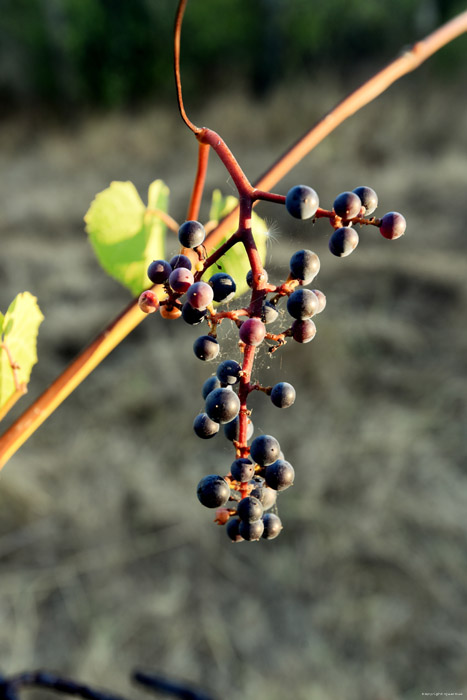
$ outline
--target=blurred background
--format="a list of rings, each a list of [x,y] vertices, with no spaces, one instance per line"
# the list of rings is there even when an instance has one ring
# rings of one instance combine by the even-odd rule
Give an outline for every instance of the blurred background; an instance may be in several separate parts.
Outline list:
[[[134,697],[128,678],[135,666],[198,684],[217,698],[268,700],[411,700],[426,692],[467,692],[467,437],[466,215],[467,167],[467,40],[460,38],[344,124],[274,188],[283,194],[297,182],[312,185],[329,208],[337,194],[365,183],[379,192],[379,213],[401,211],[409,221],[405,237],[389,243],[375,230],[362,230],[359,248],[347,259],[333,259],[327,248],[329,226],[291,220],[281,208],[262,204],[257,210],[271,226],[266,266],[274,283],[285,279],[291,254],[300,247],[312,248],[322,259],[316,284],[328,297],[315,340],[304,346],[291,343],[271,357],[259,353],[256,377],[267,385],[289,380],[298,389],[296,404],[282,413],[263,395],[251,399],[256,433],[273,433],[296,470],[296,485],[278,498],[284,530],[274,542],[232,544],[195,497],[196,484],[206,473],[228,473],[234,451],[223,435],[201,442],[192,431],[193,417],[202,409],[201,384],[215,370],[196,361],[191,346],[201,329],[149,316],[93,373],[7,464],[0,476],[0,671],[45,668]],[[131,298],[100,270],[84,232],[83,217],[95,194],[114,180],[133,180],[144,201],[149,182],[161,177],[171,189],[171,215],[183,221],[196,165],[197,144],[178,116],[172,79],[171,35],[175,0],[2,0],[0,18],[0,159],[1,311],[20,290],[36,294],[44,316],[29,393],[4,420],[5,429]],[[194,122],[219,130],[253,180],[340,99],[405,47],[466,7],[464,1],[394,0],[387,2],[292,0],[191,0],[182,37],[182,73],[187,111]],[[202,217],[207,217],[211,189],[234,193],[228,176],[212,155]],[[234,334],[223,329],[222,360],[235,354]],[[174,237],[168,240],[167,255],[177,251]]]

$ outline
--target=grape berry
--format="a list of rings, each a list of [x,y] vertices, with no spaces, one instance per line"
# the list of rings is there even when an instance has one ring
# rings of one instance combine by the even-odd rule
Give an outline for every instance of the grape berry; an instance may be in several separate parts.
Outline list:
[[[296,471],[285,458],[275,436],[258,434],[248,446],[255,429],[246,403],[249,393],[256,390],[268,395],[273,405],[280,409],[290,408],[296,400],[296,392],[291,383],[280,381],[268,387],[250,379],[254,358],[264,345],[273,354],[290,339],[302,344],[310,342],[317,332],[313,318],[326,308],[326,297],[321,290],[306,288],[320,272],[320,260],[316,253],[308,249],[297,250],[290,258],[288,278],[279,285],[269,284],[267,271],[254,261],[245,278],[252,291],[250,305],[236,310],[218,310],[213,304],[229,303],[235,298],[237,283],[231,275],[223,271],[213,274],[206,282],[201,278],[210,265],[204,249],[205,230],[201,222],[189,220],[180,225],[178,236],[183,250],[198,258],[195,266],[187,255],[179,252],[170,261],[154,260],[146,272],[153,285],[163,285],[166,296],[158,295],[154,289],[145,290],[137,301],[141,310],[149,314],[158,310],[165,319],[181,317],[189,326],[204,323],[207,332],[196,339],[193,346],[195,356],[206,363],[214,360],[221,352],[216,330],[221,321],[228,319],[238,327],[239,357],[224,359],[218,366],[215,375],[207,378],[202,387],[203,406],[193,423],[194,433],[203,440],[215,438],[222,424],[225,437],[234,446],[235,458],[227,475],[213,474],[201,478],[197,490],[198,499],[205,506],[216,510],[215,522],[226,527],[227,536],[234,542],[276,539],[282,529],[282,523],[276,511],[278,494],[293,486]],[[275,196],[295,219],[328,218],[334,230],[329,240],[329,249],[336,257],[346,257],[354,251],[360,239],[354,225],[378,227],[384,238],[395,240],[404,234],[406,226],[405,218],[397,212],[390,212],[381,218],[368,218],[378,206],[378,196],[371,187],[361,186],[337,195],[331,210],[320,209],[318,195],[309,186],[299,185],[291,188],[285,197]],[[286,328],[278,332],[269,332],[269,326],[280,319],[279,308],[285,297]]]

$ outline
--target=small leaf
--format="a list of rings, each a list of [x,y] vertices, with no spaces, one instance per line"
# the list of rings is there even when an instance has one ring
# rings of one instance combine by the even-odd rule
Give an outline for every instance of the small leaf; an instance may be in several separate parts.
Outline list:
[[[16,391],[14,373],[10,362],[14,362],[16,367],[15,371],[18,384],[28,384],[32,368],[37,361],[36,343],[39,326],[43,318],[35,297],[28,292],[23,292],[16,296],[4,316],[0,314],[0,328],[2,344],[0,350],[0,410]]]
[[[166,225],[152,210],[158,209],[167,212],[169,188],[160,180],[156,180],[148,188],[148,208],[146,208],[133,183],[115,181],[105,190],[97,194],[84,218],[90,241],[101,265],[105,271],[126,287],[136,296],[151,284],[146,273],[148,265],[153,259],[162,258],[164,254],[164,240]]]
[[[237,243],[219,260],[205,271],[203,276],[207,281],[214,273],[222,271],[232,276],[236,283],[237,288],[236,297],[240,296],[246,292],[249,288],[246,282],[246,276],[251,267],[245,249],[241,243]],[[238,204],[238,199],[231,195],[224,198],[219,190],[214,190],[209,219],[219,221],[230,213]],[[252,217],[252,230],[257,248],[263,264],[266,256],[267,238],[267,227],[263,219],[253,212]],[[217,247],[221,246],[236,230],[236,225],[234,225]]]

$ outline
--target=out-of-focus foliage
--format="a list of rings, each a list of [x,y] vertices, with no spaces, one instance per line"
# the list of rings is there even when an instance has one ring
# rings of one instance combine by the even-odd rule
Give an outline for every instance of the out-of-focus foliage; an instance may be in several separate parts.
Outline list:
[[[364,0],[262,0],[197,0],[188,5],[183,35],[183,78],[186,92],[216,90],[246,76],[252,91],[259,95],[277,82],[314,74],[325,66],[345,73],[351,65],[358,67],[363,61],[385,62],[404,45],[423,35],[465,7],[463,0],[392,0],[388,2],[368,2]],[[156,97],[160,99],[173,94],[171,38],[176,2],[171,0],[18,0],[3,0],[0,20],[0,101],[5,107],[34,102],[78,106],[92,105],[119,106]],[[433,60],[434,68],[448,75],[465,70],[466,41],[458,40]],[[209,71],[209,87],[203,78]]]

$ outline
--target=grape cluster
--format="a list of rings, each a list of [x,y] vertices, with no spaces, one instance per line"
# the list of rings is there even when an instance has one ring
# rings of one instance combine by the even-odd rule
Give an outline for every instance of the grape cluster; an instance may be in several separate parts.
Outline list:
[[[320,261],[316,253],[308,249],[297,250],[290,259],[287,279],[278,285],[270,284],[266,270],[257,265],[248,271],[246,281],[252,289],[251,302],[246,308],[234,309],[220,307],[234,299],[237,285],[233,277],[225,272],[214,273],[207,281],[200,279],[211,264],[204,251],[205,229],[199,221],[186,221],[179,227],[178,236],[183,250],[190,249],[198,258],[193,267],[192,259],[182,252],[169,261],[157,260],[150,264],[147,275],[155,285],[164,285],[165,297],[161,302],[154,289],[143,292],[138,305],[147,314],[159,309],[164,318],[181,318],[190,325],[206,324],[206,332],[194,341],[193,350],[196,357],[203,362],[212,362],[221,353],[216,329],[226,318],[238,327],[238,357],[224,360],[217,367],[216,374],[205,381],[201,390],[205,409],[194,418],[193,431],[202,440],[214,439],[222,426],[225,437],[234,444],[235,458],[226,474],[210,474],[201,479],[197,488],[198,499],[207,508],[216,509],[215,522],[226,527],[227,536],[234,542],[277,538],[283,526],[277,512],[277,495],[294,484],[294,467],[285,459],[277,439],[271,435],[259,434],[248,444],[255,432],[247,405],[248,396],[253,391],[264,392],[276,408],[287,409],[295,403],[295,388],[287,382],[279,382],[270,387],[251,380],[254,358],[262,345],[272,354],[290,339],[302,344],[310,342],[316,335],[315,317],[326,307],[326,298],[322,290],[309,288],[320,270]],[[363,186],[337,195],[332,210],[320,209],[317,193],[309,186],[297,185],[282,198],[288,212],[295,218],[304,219],[328,218],[333,229],[329,242],[330,252],[339,257],[345,257],[355,249],[359,240],[354,224],[377,226],[386,239],[396,239],[404,233],[406,224],[402,214],[391,212],[379,219],[369,218],[378,204],[377,194],[369,187]],[[284,301],[288,326],[280,332],[272,333],[268,327],[279,318],[279,307]]]

